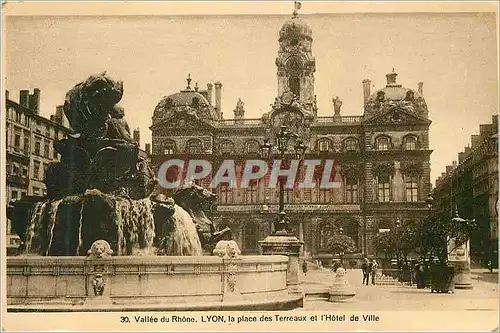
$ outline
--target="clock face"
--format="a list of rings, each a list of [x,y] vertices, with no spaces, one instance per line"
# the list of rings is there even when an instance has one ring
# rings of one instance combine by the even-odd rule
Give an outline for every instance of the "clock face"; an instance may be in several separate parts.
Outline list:
[[[302,72],[303,66],[302,62],[300,58],[296,56],[291,56],[293,57],[288,58],[286,62],[286,68],[287,72],[293,75],[298,75]]]
[[[303,125],[303,115],[299,112],[287,111],[283,111],[275,114],[274,119],[274,124],[275,128],[279,128],[281,126],[286,126],[289,131],[296,133],[300,131]]]

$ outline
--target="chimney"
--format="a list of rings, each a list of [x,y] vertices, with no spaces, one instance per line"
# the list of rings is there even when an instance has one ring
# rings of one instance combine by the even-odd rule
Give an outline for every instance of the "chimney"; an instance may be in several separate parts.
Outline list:
[[[492,134],[497,134],[498,132],[498,115],[493,115],[492,118]]]
[[[465,157],[469,156],[471,152],[471,148],[468,146],[467,145],[464,149]]]
[[[368,100],[370,96],[371,81],[369,79],[365,79],[362,81],[363,87],[363,92],[364,102],[365,104]]]
[[[461,164],[462,164],[463,160],[464,162],[465,153],[463,152],[459,152],[458,155],[458,163]]]
[[[137,144],[140,148],[140,132],[139,128],[138,128],[133,131],[133,139]]]
[[[7,90],[5,90],[5,98],[6,100],[9,99],[9,91]]]
[[[447,165],[449,166],[446,166],[446,174],[448,174],[452,171],[453,167],[451,165]]]
[[[147,154],[147,155],[151,155],[151,145],[150,143],[146,143],[145,146],[145,150]]]
[[[19,104],[27,108],[29,108],[29,91],[27,90],[20,90],[20,95]]]
[[[215,108],[219,114],[220,116],[220,118],[222,118],[221,103],[221,93],[222,83],[218,81],[218,82],[215,83]]]
[[[208,83],[207,86],[207,99],[210,105],[212,105],[213,86],[213,84],[212,83]]]
[[[454,170],[457,166],[457,161],[452,161],[452,166]]]
[[[480,143],[481,141],[481,137],[478,135],[471,135],[471,148],[473,149],[477,147]]]
[[[39,114],[40,108],[40,89],[36,88],[35,87],[34,92],[32,95],[31,94],[29,100],[30,108],[37,114]]]
[[[63,126],[64,126],[64,107],[63,105],[59,105],[57,106],[56,107],[56,111],[54,117],[54,121]]]
[[[425,83],[421,82],[418,82],[418,93],[423,96],[423,84]]]
[[[492,125],[490,124],[481,124],[480,127],[480,136],[484,138],[489,137],[492,133]]]

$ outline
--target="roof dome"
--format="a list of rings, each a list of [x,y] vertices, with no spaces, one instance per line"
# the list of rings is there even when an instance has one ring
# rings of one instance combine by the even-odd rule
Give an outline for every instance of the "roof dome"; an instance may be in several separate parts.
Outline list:
[[[289,38],[289,39],[296,38],[306,38],[312,40],[312,31],[310,27],[302,20],[296,16],[295,16],[285,22],[281,28],[279,34],[279,41]]]
[[[189,113],[203,119],[217,119],[217,112],[202,93],[198,91],[197,86],[193,90],[190,86],[191,79],[188,77],[188,86],[184,90],[164,97],[160,100],[155,108],[153,115],[153,123],[156,123],[168,118],[175,112],[184,112]]]
[[[396,83],[397,72],[393,72],[386,74],[387,81],[387,85],[383,88],[376,91],[371,95],[371,99],[383,101],[388,100],[398,101],[403,100],[411,100],[424,97],[417,91],[404,87],[400,84]]]

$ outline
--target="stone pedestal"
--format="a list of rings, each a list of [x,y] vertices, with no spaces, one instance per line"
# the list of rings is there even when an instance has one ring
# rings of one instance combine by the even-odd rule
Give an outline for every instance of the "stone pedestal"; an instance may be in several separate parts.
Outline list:
[[[455,277],[454,275],[455,283],[455,288],[458,289],[471,289],[473,288],[471,275],[470,262],[466,261],[458,261],[454,262],[448,262],[453,265],[455,270]]]
[[[344,268],[341,267],[336,270],[336,275],[334,280],[329,290],[329,302],[343,302],[355,296],[355,290],[353,286],[348,283],[346,276],[346,272]]]
[[[271,235],[259,242],[259,243],[262,248],[262,255],[284,255],[288,256],[287,277],[287,288],[290,293],[301,293],[302,291],[299,280],[299,256],[301,247],[304,243],[292,235]]]

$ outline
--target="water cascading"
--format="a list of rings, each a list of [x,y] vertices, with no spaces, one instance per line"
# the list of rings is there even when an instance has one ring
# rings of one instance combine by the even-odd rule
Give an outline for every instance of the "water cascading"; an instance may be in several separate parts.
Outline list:
[[[41,244],[40,233],[42,229],[42,222],[45,211],[45,208],[48,202],[37,202],[34,207],[29,222],[26,233],[25,248],[25,254],[39,254]]]

